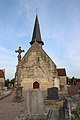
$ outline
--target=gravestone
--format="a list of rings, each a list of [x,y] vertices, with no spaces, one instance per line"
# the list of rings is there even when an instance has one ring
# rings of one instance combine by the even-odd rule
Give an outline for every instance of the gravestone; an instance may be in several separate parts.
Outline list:
[[[65,120],[65,111],[63,107],[60,107],[59,110],[59,120]]]
[[[46,120],[46,117],[44,113],[45,113],[44,107],[43,96],[43,95],[40,89],[34,89],[27,91],[27,111],[28,115],[27,116],[27,120]]]
[[[74,85],[70,85],[68,88],[68,95],[71,95],[69,96],[74,95],[78,94],[78,87]]]
[[[68,107],[67,103],[67,99],[65,97],[63,105],[64,110],[65,109],[69,108]]]
[[[59,112],[59,120],[68,120],[69,118],[69,114],[68,103],[66,98],[62,99],[64,100],[63,105],[63,107],[60,107]]]
[[[45,106],[49,108],[50,109],[48,113],[48,120],[58,120],[59,118],[59,105],[60,105],[59,101],[58,92],[58,88],[56,87],[51,87],[53,88],[49,88],[47,89],[47,93],[48,95],[46,100],[45,98]]]
[[[47,91],[48,94],[47,99],[49,99],[54,100],[59,99],[58,94],[58,88],[56,87],[51,87],[53,88],[48,88]]]
[[[58,95],[58,88],[56,87],[51,87],[53,88],[48,88],[47,91],[48,94],[47,99],[44,100],[44,105],[45,103],[46,108],[49,108],[48,119],[49,120],[65,120],[66,117],[66,120],[68,120],[68,114],[67,103],[67,99],[63,98],[65,99],[60,99]]]

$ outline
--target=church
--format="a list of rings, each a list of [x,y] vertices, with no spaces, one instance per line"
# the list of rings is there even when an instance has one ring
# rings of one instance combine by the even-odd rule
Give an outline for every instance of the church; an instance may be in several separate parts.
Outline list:
[[[36,17],[34,27],[32,38],[31,42],[30,43],[31,46],[25,54],[18,64],[16,71],[16,81],[20,83],[24,90],[35,89],[39,89],[46,90],[47,88],[54,87],[58,87],[59,90],[60,88],[60,82],[58,74],[57,67],[56,65],[48,55],[43,49],[44,42],[41,37],[39,21],[38,22],[38,17],[36,14]]]

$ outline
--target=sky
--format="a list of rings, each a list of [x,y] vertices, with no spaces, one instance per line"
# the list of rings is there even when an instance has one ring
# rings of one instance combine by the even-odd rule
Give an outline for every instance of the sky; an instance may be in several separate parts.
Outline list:
[[[5,75],[6,79],[10,79],[14,78],[16,69],[17,62],[17,53],[15,53],[15,49],[16,51],[21,45],[21,48],[25,50],[25,53],[21,53],[23,57],[24,55],[30,47],[29,41],[30,42],[31,41],[34,25],[36,14],[37,13],[39,21],[42,39],[43,40],[45,44],[44,44],[43,48],[55,63],[58,69],[59,68],[66,68],[66,72],[68,77],[74,77],[72,76],[79,78],[80,76],[80,0],[0,0],[0,69],[5,69]],[[36,10],[37,7],[37,11]]]

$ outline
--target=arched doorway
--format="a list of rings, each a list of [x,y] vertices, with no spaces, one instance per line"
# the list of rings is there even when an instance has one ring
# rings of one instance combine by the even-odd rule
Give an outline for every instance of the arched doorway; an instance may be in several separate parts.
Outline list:
[[[33,83],[33,89],[38,89],[40,85],[39,84],[37,81]]]

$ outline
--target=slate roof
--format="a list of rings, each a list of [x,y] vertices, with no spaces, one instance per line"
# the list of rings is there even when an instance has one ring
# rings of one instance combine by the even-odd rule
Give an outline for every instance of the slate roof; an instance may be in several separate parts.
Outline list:
[[[4,70],[0,69],[0,78],[5,78],[5,74]]]
[[[66,72],[65,68],[59,68],[58,70],[57,68],[58,76],[66,76]]]
[[[38,16],[36,15],[35,23],[33,33],[32,39],[30,43],[32,45],[35,41],[36,40],[39,44],[44,45],[44,43],[41,38],[40,27],[39,28]]]

